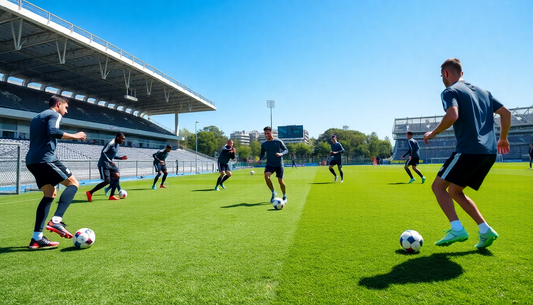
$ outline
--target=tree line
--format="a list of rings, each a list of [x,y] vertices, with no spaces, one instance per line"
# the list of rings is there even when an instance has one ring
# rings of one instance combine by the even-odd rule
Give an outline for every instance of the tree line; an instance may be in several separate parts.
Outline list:
[[[331,150],[331,135],[336,134],[339,142],[342,144],[345,150],[344,156],[352,158],[359,157],[372,158],[378,155],[381,159],[388,158],[392,155],[392,144],[387,136],[382,141],[374,131],[368,135],[355,130],[330,128],[321,134],[317,139],[311,137],[309,145],[302,143],[285,143],[289,151],[287,158],[294,154],[297,158],[308,158],[312,157],[327,158]],[[198,152],[211,156],[215,156],[227,142],[229,138],[218,127],[211,125],[204,128],[197,133],[198,139]],[[250,145],[242,145],[237,138],[234,142],[238,157],[242,161],[251,160],[257,160],[260,153],[260,142],[256,140],[251,142]],[[180,129],[180,135],[186,139],[179,144],[191,149],[196,149],[196,134],[186,129]]]

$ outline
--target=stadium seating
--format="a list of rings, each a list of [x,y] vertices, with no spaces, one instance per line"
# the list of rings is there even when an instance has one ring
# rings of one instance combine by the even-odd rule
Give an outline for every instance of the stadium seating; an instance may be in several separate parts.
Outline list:
[[[123,127],[170,135],[174,135],[167,130],[151,122],[144,119],[125,112],[108,108],[73,99],[69,99],[68,119],[69,118],[115,126]],[[40,91],[3,82],[0,82],[0,107],[33,112],[38,113],[48,108],[48,100],[52,94],[47,92]]]

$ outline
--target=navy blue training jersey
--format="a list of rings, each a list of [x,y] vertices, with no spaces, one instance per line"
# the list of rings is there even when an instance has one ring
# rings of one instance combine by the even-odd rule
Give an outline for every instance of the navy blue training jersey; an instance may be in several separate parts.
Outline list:
[[[106,162],[112,162],[113,159],[119,159],[122,157],[116,157],[116,156],[118,152],[119,144],[115,142],[115,138],[106,144],[102,150],[100,158],[98,162],[98,167],[104,167],[106,164]]]
[[[154,159],[157,161],[165,161],[165,160],[168,156],[169,153],[165,150],[160,150],[153,154]]]
[[[26,164],[48,163],[53,162],[58,160],[54,153],[57,146],[57,139],[62,138],[64,132],[59,129],[61,123],[62,115],[51,109],[47,109],[34,117],[30,123],[30,146],[26,158]]]
[[[342,153],[345,151],[341,143],[340,142],[336,142],[338,143],[331,144],[331,151],[335,152],[339,152],[339,153],[332,155],[332,159],[330,160],[341,161],[342,159]]]
[[[283,158],[276,156],[276,153],[280,153],[284,155],[288,153],[288,150],[283,142],[279,139],[276,138],[270,141],[266,140],[261,144],[261,150],[259,159],[262,160],[266,152],[267,158],[266,166],[277,167],[283,167],[284,165]]]
[[[218,159],[218,163],[227,164],[228,164],[229,160],[235,158],[235,154],[231,151],[233,147],[228,147],[228,145],[224,145],[221,151]]]
[[[468,154],[497,154],[497,143],[495,135],[494,121],[494,117],[493,113],[503,106],[499,101],[494,98],[490,92],[466,82],[462,81],[458,81],[445,89],[441,94],[444,110],[454,106],[458,107],[459,116],[453,126],[457,141],[456,152]]]
[[[403,157],[406,157],[408,155],[414,158],[420,158],[420,148],[418,142],[414,139],[412,138],[408,140],[408,145],[409,149],[408,152],[403,155]]]

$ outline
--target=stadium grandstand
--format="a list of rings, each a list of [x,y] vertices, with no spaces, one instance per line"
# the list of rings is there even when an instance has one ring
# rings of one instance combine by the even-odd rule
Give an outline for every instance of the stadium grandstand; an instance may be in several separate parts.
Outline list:
[[[117,132],[123,132],[126,136],[126,143],[119,153],[129,155],[131,162],[152,161],[152,153],[168,144],[178,147],[183,137],[179,136],[179,115],[203,111],[216,111],[215,104],[208,99],[131,54],[57,16],[26,1],[20,0],[0,0],[0,158],[1,162],[13,158],[12,148],[17,146],[1,145],[8,142],[20,145],[23,159],[29,144],[29,122],[35,115],[48,108],[48,99],[54,94],[63,96],[69,99],[68,115],[62,120],[62,129],[70,133],[84,131],[87,135],[86,143],[60,142],[57,152],[60,159],[80,162],[82,160],[97,160],[103,144],[114,137]],[[211,168],[217,163],[213,158],[185,149],[177,149],[168,157],[175,160],[208,164],[204,166],[196,164],[202,169]],[[163,114],[175,114],[175,133],[153,122],[149,117]],[[4,176],[7,170],[5,166],[0,166]],[[75,168],[78,179],[83,179],[78,172]],[[191,172],[203,171],[195,168]],[[94,175],[88,174],[89,180]]]
[[[450,157],[455,148],[456,142],[454,134],[453,127],[440,134],[435,138],[431,140],[430,145],[423,144],[423,135],[427,132],[433,130],[441,121],[444,116],[425,116],[427,117],[407,118],[396,118],[394,122],[393,131],[393,137],[395,141],[393,156],[393,160],[399,160],[403,154],[408,151],[407,139],[405,135],[407,131],[413,132],[413,136],[419,143],[421,148],[420,152],[422,162],[427,163],[443,163],[446,159]],[[528,161],[528,154],[529,144],[533,142],[533,106],[531,107],[525,107],[509,109],[512,115],[511,126],[508,137],[511,147],[510,152],[506,155],[499,156],[499,161]],[[500,121],[499,116],[495,114],[496,133],[499,137]]]

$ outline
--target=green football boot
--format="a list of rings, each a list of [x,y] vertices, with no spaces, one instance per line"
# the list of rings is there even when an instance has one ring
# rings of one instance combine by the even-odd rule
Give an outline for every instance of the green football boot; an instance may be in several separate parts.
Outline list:
[[[479,240],[478,244],[476,244],[475,248],[485,248],[491,245],[499,236],[496,231],[489,227],[489,230],[484,234],[482,234],[478,232],[479,236]]]
[[[451,229],[444,231],[448,234],[445,237],[435,243],[435,245],[440,246],[448,246],[453,243],[456,242],[463,242],[465,241],[470,237],[464,228],[459,231],[455,231]]]

